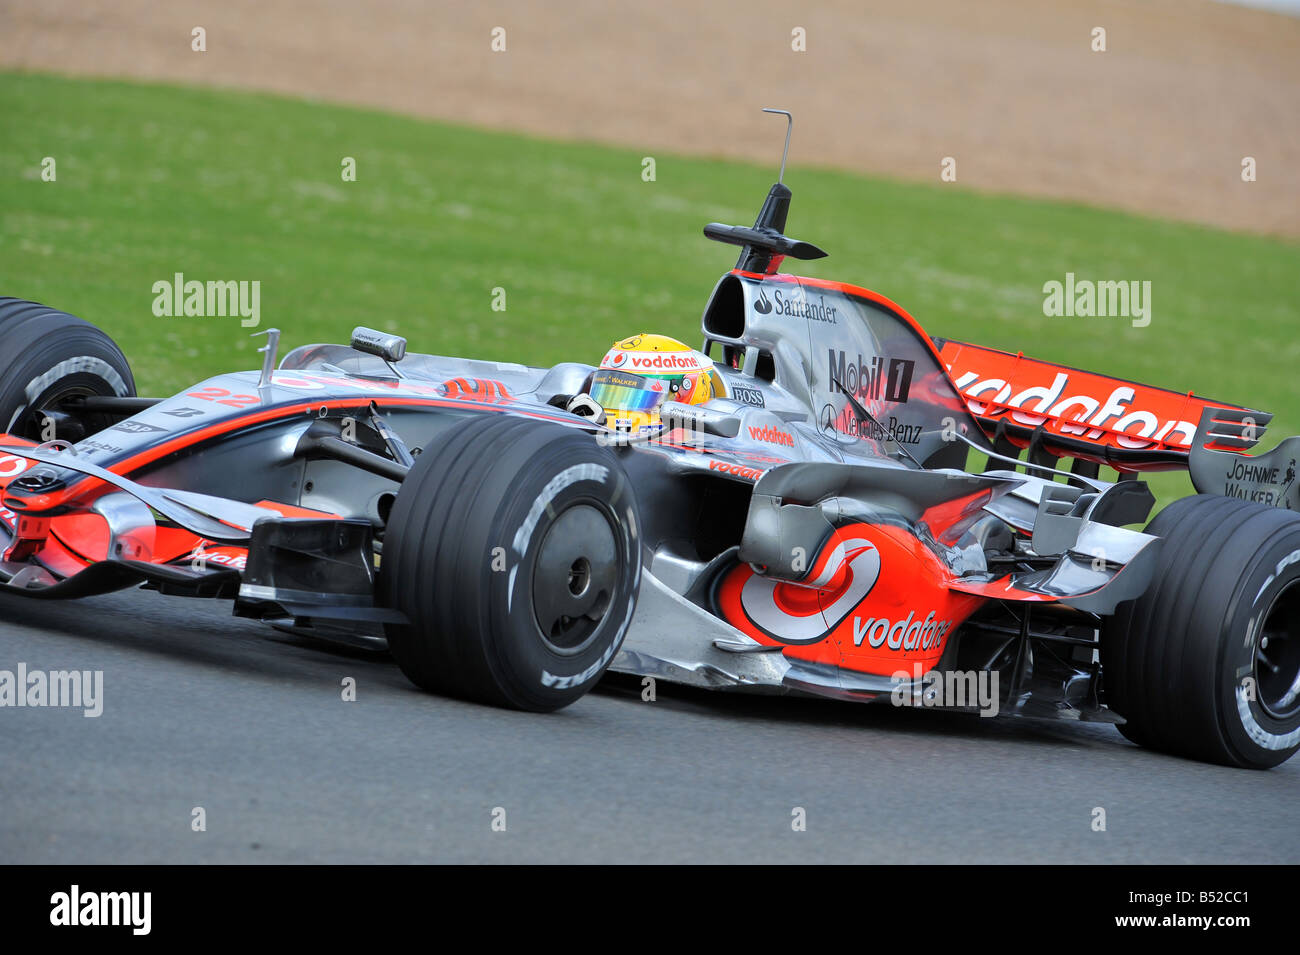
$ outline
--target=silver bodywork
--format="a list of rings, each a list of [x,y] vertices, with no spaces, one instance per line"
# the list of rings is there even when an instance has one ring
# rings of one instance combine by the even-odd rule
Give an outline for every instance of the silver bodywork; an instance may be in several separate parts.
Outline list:
[[[664,420],[676,426],[671,441],[615,434],[564,411],[555,399],[580,392],[595,367],[572,362],[545,368],[408,353],[386,336],[364,346],[309,345],[288,352],[276,369],[216,376],[68,449],[0,447],[64,482],[89,474],[118,488],[94,505],[110,526],[113,545],[106,560],[140,568],[156,514],[210,542],[245,546],[268,500],[378,525],[399,486],[396,480],[333,459],[302,454],[303,445],[323,422],[343,434],[372,407],[409,448],[434,447],[441,431],[464,414],[513,413],[584,429],[620,449],[648,519],[640,600],[614,669],[695,685],[870,698],[891,688],[888,679],[793,660],[721,618],[708,590],[724,568],[746,562],[766,576],[799,585],[807,572],[789,561],[790,553],[817,554],[834,528],[850,521],[892,524],[921,539],[953,576],[952,590],[976,595],[1004,573],[988,566],[979,540],[941,539],[925,521],[930,509],[975,495],[987,496],[981,512],[1030,537],[1024,555],[1050,564],[1015,577],[1016,591],[1101,615],[1145,588],[1159,541],[1121,526],[1143,520],[1151,500],[1143,487],[1000,470],[975,475],[942,462],[965,459],[966,446],[984,439],[924,336],[885,306],[788,276],[766,281],[732,272],[719,283],[704,314],[705,351],[715,356],[728,393],[702,406],[664,406]],[[684,478],[723,482],[746,502],[743,529],[729,546],[704,556],[684,552],[672,514]],[[26,593],[61,585],[55,574],[0,563],[0,578]],[[150,447],[175,438],[185,449],[120,473]],[[275,599],[278,594],[245,584],[244,598]],[[0,512],[0,544],[7,544],[14,524]]]

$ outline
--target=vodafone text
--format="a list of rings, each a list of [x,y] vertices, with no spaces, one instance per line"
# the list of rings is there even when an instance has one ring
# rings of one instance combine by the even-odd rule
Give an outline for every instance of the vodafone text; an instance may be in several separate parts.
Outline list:
[[[978,372],[967,370],[956,377],[955,383],[974,415],[992,417],[1008,413],[1013,423],[1033,428],[1050,421],[1063,434],[1097,440],[1111,434],[1120,447],[1142,450],[1158,443],[1185,448],[1191,446],[1196,430],[1195,423],[1183,420],[1162,420],[1152,411],[1130,406],[1138,394],[1133,387],[1115,386],[1104,400],[1082,392],[1069,394],[1070,375],[1064,372],[1056,373],[1051,385],[1034,385],[1012,395],[1013,388],[1007,381],[997,378],[982,378]]]

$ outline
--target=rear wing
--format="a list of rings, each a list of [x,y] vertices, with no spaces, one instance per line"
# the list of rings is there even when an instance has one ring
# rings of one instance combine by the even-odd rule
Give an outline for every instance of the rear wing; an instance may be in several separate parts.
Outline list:
[[[1055,458],[1075,458],[1074,472],[1095,474],[1100,464],[1128,473],[1188,468],[1200,423],[1208,409],[1215,409],[1213,450],[1236,452],[1236,458],[1257,444],[1273,415],[1206,398],[1089,372],[963,342],[935,339],[934,343],[956,389],[999,453],[1016,456],[1027,447],[1033,463],[1052,465]]]

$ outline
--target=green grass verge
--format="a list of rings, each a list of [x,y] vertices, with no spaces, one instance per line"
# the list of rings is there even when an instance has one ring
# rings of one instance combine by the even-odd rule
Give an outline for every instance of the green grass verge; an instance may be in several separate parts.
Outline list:
[[[698,342],[700,312],[714,280],[734,262],[733,252],[700,236],[703,222],[751,222],[773,176],[773,168],[666,154],[551,141],[255,94],[0,72],[0,292],[41,301],[97,322],[125,348],[144,393],[167,394],[214,372],[255,366],[257,341],[233,318],[155,318],[151,285],[180,271],[190,279],[260,279],[262,327],[279,326],[285,346],[344,339],[356,323],[403,332],[413,350],[542,364],[596,359],[615,338],[648,329]],[[954,185],[903,184],[801,166],[796,135],[788,183],[796,192],[788,231],[829,249],[831,256],[802,270],[871,287],[905,306],[933,334],[959,338],[1274,411],[1273,435],[1300,430],[1295,382],[1300,360],[1300,245],[1072,205],[972,193]],[[1071,271],[1081,278],[1150,280],[1153,322],[1140,329],[1121,318],[1044,318],[1042,285]],[[1155,481],[1162,498],[1186,492],[1185,477]],[[341,181],[341,160],[356,158],[357,182]],[[655,156],[657,181],[642,181],[642,159]],[[55,158],[57,181],[41,181],[41,161]],[[496,287],[506,289],[506,311],[491,309]]]

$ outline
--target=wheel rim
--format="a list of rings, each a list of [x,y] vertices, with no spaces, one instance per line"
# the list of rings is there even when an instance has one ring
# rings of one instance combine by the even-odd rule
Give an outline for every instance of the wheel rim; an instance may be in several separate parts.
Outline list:
[[[576,503],[563,510],[547,531],[539,550],[533,573],[532,596],[533,611],[542,640],[554,652],[564,655],[578,654],[593,641],[610,606],[622,572],[622,561],[615,527],[606,513],[593,504]]]
[[[12,433],[31,440],[42,442],[45,438],[42,433],[47,416],[54,420],[58,437],[75,442],[85,437],[88,431],[93,432],[97,427],[87,429],[60,409],[61,403],[69,398],[99,396],[106,393],[94,387],[98,379],[85,375],[74,375],[51,386],[17,416],[12,425]],[[85,416],[92,424],[107,425],[107,419],[103,415]]]
[[[1300,713],[1300,580],[1292,582],[1275,596],[1266,614],[1256,646],[1253,671],[1259,705],[1269,716],[1282,721],[1288,720]]]

